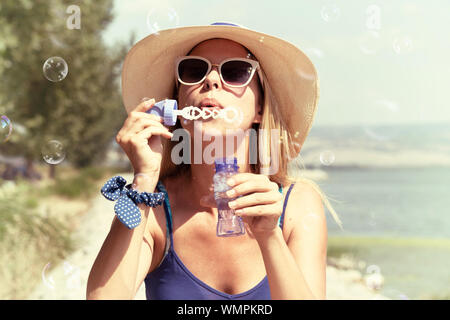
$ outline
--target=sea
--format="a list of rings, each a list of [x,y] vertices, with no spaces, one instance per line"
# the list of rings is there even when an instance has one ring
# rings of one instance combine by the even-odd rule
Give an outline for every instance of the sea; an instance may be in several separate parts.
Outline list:
[[[342,231],[329,212],[326,208],[328,233],[328,256],[349,256],[362,263],[357,264],[363,276],[379,271],[385,279],[380,293],[393,299],[450,299],[450,123],[417,123],[405,125],[357,126],[313,126],[300,154],[306,169],[318,169],[326,174],[316,181],[324,192],[343,223]]]
[[[450,167],[431,167],[427,168],[335,168],[326,170],[328,178],[317,182],[329,199],[331,204],[344,224],[341,230],[327,209],[328,245],[329,255],[339,256],[346,254],[365,262],[360,270],[363,275],[375,272],[382,273],[385,283],[380,293],[393,299],[450,299]]]

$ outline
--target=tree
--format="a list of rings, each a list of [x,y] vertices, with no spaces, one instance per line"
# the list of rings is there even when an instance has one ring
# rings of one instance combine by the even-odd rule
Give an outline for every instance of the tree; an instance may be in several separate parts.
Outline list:
[[[78,168],[102,160],[108,146],[122,124],[126,114],[122,104],[119,88],[119,80],[121,65],[127,51],[134,41],[132,34],[128,43],[119,43],[107,48],[102,38],[102,33],[113,19],[112,10],[113,0],[88,0],[76,2],[80,9],[80,29],[69,29],[67,21],[72,15],[65,10],[75,1],[50,0],[46,1],[20,0],[16,1],[1,1],[0,6],[0,72],[2,79],[0,83],[0,114],[6,114],[11,120],[15,129],[8,143],[0,143],[0,153],[7,155],[23,155],[29,163],[42,159],[41,148],[48,140],[58,140],[64,145],[66,152],[66,160]],[[53,56],[59,56],[67,62],[68,74],[64,80],[57,82],[48,81],[43,74],[44,61]]]

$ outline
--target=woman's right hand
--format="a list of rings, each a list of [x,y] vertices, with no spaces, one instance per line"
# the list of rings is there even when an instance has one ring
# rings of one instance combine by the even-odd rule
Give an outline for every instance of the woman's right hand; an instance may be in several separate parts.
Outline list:
[[[119,131],[116,137],[116,141],[121,147],[128,157],[134,170],[135,174],[140,173],[144,173],[159,174],[161,163],[163,149],[160,136],[171,139],[173,135],[162,123],[163,119],[157,115],[145,113],[155,104],[155,99],[143,101],[134,110],[130,112],[122,127]]]

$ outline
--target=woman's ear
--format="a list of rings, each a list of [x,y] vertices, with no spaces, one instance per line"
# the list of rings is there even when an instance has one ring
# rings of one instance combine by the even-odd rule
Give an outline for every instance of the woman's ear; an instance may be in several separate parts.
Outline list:
[[[263,111],[262,113],[262,106],[259,104],[258,103],[257,112],[255,116],[255,118],[253,122],[254,123],[261,123]]]

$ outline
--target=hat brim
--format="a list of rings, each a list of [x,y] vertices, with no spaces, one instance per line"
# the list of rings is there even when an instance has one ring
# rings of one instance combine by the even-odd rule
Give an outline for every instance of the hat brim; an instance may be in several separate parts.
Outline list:
[[[316,112],[319,95],[319,83],[316,70],[309,58],[296,46],[284,40],[262,33],[241,27],[217,25],[193,26],[164,30],[146,37],[134,45],[128,53],[123,64],[122,77],[122,95],[124,106],[129,114],[145,97],[153,98],[157,101],[172,97],[175,84],[174,75],[175,59],[180,56],[184,56],[197,44],[205,40],[216,38],[222,38],[232,40],[241,44],[251,51],[258,61],[266,76],[284,120],[296,144],[295,148],[298,154],[311,127]]]

